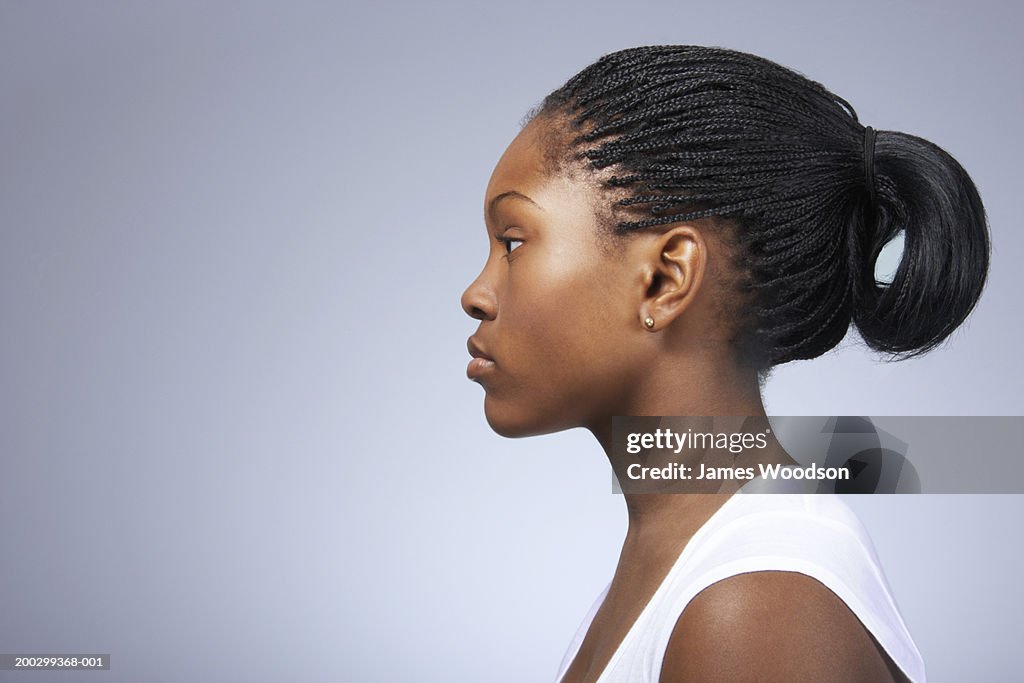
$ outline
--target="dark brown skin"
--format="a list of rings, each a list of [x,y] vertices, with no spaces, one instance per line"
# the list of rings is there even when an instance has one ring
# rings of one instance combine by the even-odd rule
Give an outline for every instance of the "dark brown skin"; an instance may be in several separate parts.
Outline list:
[[[553,120],[535,119],[515,138],[497,164],[486,190],[484,207],[491,252],[483,270],[462,296],[462,308],[481,323],[470,341],[471,353],[493,359],[475,378],[486,390],[485,413],[489,425],[502,436],[519,437],[579,427],[589,428],[609,456],[613,415],[765,415],[756,372],[737,365],[728,341],[733,333],[721,311],[723,286],[731,270],[726,249],[712,229],[700,222],[675,224],[614,242],[613,250],[599,238],[599,215],[610,202],[585,170],[551,172],[545,162],[542,145],[551,145]],[[770,681],[904,681],[853,613],[832,592],[812,578],[793,572],[755,572],[726,579],[704,590],[687,606],[677,623],[663,662],[661,681],[715,682]],[[626,494],[629,526],[609,592],[562,683],[590,683],[598,677],[690,538],[728,498],[731,493]],[[756,462],[792,464],[792,459],[776,444]],[[652,330],[642,323],[647,315],[656,321]]]

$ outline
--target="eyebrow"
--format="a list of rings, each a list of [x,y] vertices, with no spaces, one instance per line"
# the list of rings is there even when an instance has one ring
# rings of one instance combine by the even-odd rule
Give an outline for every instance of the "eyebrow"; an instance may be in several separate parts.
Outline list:
[[[495,208],[499,201],[506,198],[516,198],[527,201],[539,209],[543,210],[544,209],[529,197],[515,190],[509,190],[498,195],[491,199],[488,205],[487,212],[493,223],[494,220],[493,213]]]

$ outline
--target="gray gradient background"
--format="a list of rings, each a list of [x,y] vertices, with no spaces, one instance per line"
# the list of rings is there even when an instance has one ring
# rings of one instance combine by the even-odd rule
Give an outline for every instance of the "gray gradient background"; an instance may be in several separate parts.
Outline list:
[[[0,681],[549,681],[576,626],[611,574],[626,521],[621,499],[609,493],[608,465],[589,435],[578,430],[524,441],[501,439],[483,421],[481,388],[465,380],[465,339],[476,326],[459,308],[459,294],[481,269],[487,248],[480,205],[488,175],[528,107],[600,54],[641,43],[700,43],[757,52],[819,80],[854,104],[864,124],[928,137],[953,153],[973,175],[987,204],[995,246],[990,285],[975,315],[947,346],[920,361],[882,364],[850,339],[827,357],[778,369],[766,389],[767,408],[776,414],[1021,415],[1018,298],[1021,289],[1022,9],[1017,3],[901,2],[626,2],[410,4],[1,2],[0,21],[0,652],[107,652],[114,657],[110,673],[0,674]],[[897,598],[934,681],[1018,681],[1022,497],[991,495],[851,500],[873,535]]]

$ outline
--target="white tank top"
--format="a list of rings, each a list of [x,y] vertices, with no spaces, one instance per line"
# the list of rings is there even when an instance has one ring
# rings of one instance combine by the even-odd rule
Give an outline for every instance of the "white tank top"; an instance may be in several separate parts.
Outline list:
[[[851,509],[834,494],[749,494],[742,490],[729,498],[690,540],[598,678],[598,683],[658,683],[668,641],[685,606],[703,589],[724,578],[748,572],[769,570],[792,571],[811,576],[826,586],[848,606],[912,683],[925,683],[925,668],[920,654],[903,621],[866,530]],[[595,615],[608,592],[607,586],[584,619],[561,662],[556,683],[560,681],[575,657]]]

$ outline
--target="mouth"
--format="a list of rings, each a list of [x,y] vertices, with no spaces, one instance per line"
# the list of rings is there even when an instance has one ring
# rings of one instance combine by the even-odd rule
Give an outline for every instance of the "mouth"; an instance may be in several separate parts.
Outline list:
[[[496,366],[495,361],[486,354],[474,338],[470,337],[467,342],[467,347],[472,358],[467,367],[466,375],[470,380],[477,381]]]

